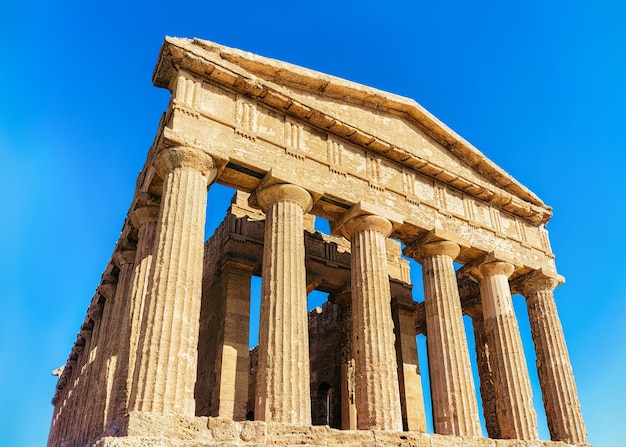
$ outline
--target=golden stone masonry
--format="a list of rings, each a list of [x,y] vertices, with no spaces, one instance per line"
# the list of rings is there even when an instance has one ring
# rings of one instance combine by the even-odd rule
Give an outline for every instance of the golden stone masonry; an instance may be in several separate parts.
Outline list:
[[[167,37],[153,75],[153,84],[171,91],[171,99],[138,180],[127,218],[65,366],[59,369],[49,447],[214,446],[307,445],[312,446],[551,447],[588,444],[572,370],[552,291],[564,281],[556,269],[545,226],[552,214],[549,206],[412,100],[274,60],[200,40]],[[539,441],[531,388],[511,293],[526,297],[544,406],[552,441]],[[225,220],[205,243],[207,191],[215,181],[237,190]],[[417,334],[426,336],[435,434],[426,434],[425,408],[416,341]],[[258,347],[249,352],[251,276],[263,277]],[[414,302],[405,255],[422,264],[424,302]],[[479,381],[475,385],[462,314],[472,317]],[[324,306],[307,313],[307,294],[316,289],[330,296]],[[330,221],[331,236],[314,231],[314,215]],[[478,390],[488,436],[484,437],[479,423]]]

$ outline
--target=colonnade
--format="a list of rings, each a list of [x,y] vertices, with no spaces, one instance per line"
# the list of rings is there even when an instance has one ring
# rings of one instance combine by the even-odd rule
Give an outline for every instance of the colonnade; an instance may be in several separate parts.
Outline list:
[[[199,311],[206,190],[215,177],[212,161],[204,154],[177,147],[160,154],[156,166],[163,179],[162,205],[155,233],[154,254],[138,344],[138,357],[130,408],[140,411],[170,411],[193,415],[193,389],[195,382],[194,354],[198,335],[197,316]],[[299,424],[310,424],[306,278],[304,262],[303,215],[312,208],[312,195],[297,185],[278,184],[257,191],[257,201],[266,215],[259,349],[260,353],[255,414],[257,419]],[[340,230],[352,243],[351,296],[356,387],[357,429],[402,430],[389,281],[386,266],[385,239],[392,231],[392,223],[383,216],[367,214],[349,218]],[[405,252],[423,264],[425,304],[435,432],[460,436],[480,436],[481,432],[460,300],[453,263],[461,248],[453,241],[435,240],[410,244]],[[508,281],[515,268],[512,263],[496,260],[479,264],[471,271],[480,286],[483,318],[493,379],[501,438],[534,439],[538,437],[530,383]],[[536,345],[540,378],[551,434],[557,440],[584,443],[585,435],[572,373],[552,293],[556,280],[537,276],[537,280],[525,282],[523,292],[527,297],[533,336]],[[167,376],[157,373],[167,369]]]
[[[126,366],[116,370],[117,377],[107,392],[118,395],[115,412],[145,412],[194,416],[198,345],[207,190],[219,175],[216,163],[204,152],[180,146],[160,151],[153,164],[163,185],[160,200],[144,193],[137,196],[130,219],[136,233],[136,247],[114,258],[119,267],[118,280],[128,285],[116,289],[127,298],[119,320],[127,318],[129,330],[120,352]],[[303,219],[315,200],[309,192],[296,184],[269,184],[255,191],[256,200],[266,216],[262,273],[263,277],[255,413],[255,419],[299,425],[311,424],[307,312],[307,290],[303,232]],[[402,416],[424,404],[412,401],[421,397],[404,378],[398,381],[398,360],[411,353],[396,352],[396,337],[406,335],[412,316],[410,312],[397,316],[394,330],[385,240],[393,230],[393,222],[387,216],[364,212],[355,213],[334,227],[351,242],[350,336],[354,363],[356,411],[346,406],[348,423],[362,429],[402,431]],[[434,425],[435,433],[459,436],[482,436],[454,263],[464,242],[430,232],[406,243],[405,254],[422,264],[425,314]],[[489,347],[482,357],[488,377],[481,373],[481,389],[491,382],[494,396],[488,426],[490,437],[531,440],[538,438],[536,416],[518,325],[513,310],[509,278],[516,268],[512,263],[488,257],[467,269],[469,276],[479,284],[482,309],[474,317],[477,346]],[[536,272],[527,274],[515,283],[527,300],[543,398],[552,439],[585,445],[586,435],[568,355],[552,292],[559,280]],[[231,404],[232,417],[240,418],[243,410]],[[221,375],[235,377],[242,372],[224,370]],[[413,418],[409,429],[425,429]],[[234,392],[231,385],[222,388]]]

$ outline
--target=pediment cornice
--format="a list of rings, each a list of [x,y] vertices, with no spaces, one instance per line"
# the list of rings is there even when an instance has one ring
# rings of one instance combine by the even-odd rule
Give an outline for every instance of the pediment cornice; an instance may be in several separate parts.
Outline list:
[[[552,217],[552,210],[527,188],[413,100],[287,63],[266,58],[199,39],[189,39],[166,37],[153,76],[154,86],[171,89],[177,72],[182,69],[266,104],[285,113],[386,157],[516,215],[536,225],[544,224]],[[305,91],[406,117],[442,146],[485,180],[471,179],[436,163],[427,157],[402,148],[371,134],[351,123],[346,122],[294,97],[292,90]]]

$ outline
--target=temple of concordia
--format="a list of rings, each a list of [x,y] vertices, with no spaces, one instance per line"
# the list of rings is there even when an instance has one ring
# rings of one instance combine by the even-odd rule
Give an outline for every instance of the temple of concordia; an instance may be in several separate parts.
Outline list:
[[[154,85],[169,89],[172,97],[140,175],[123,228],[65,366],[59,370],[48,446],[255,446],[259,445],[500,447],[588,445],[572,370],[552,291],[565,280],[557,273],[545,226],[552,208],[412,100],[309,70],[197,39],[166,38],[164,42],[153,77]],[[551,440],[538,440],[537,420],[512,294],[521,294],[526,300],[543,402]],[[206,192],[216,182],[237,190],[225,220],[205,242],[205,216],[212,211]],[[434,433],[427,433],[423,392],[416,341],[417,334],[426,336]],[[258,348],[249,351],[251,276],[262,277]],[[407,256],[422,265],[424,301],[414,301]],[[308,313],[306,296],[315,289],[328,294],[328,303]],[[469,351],[462,315],[471,316],[476,352]],[[330,236],[314,231],[315,215],[330,221]],[[471,364],[474,355],[480,381],[475,384]],[[479,415],[482,410],[488,437],[483,434]]]

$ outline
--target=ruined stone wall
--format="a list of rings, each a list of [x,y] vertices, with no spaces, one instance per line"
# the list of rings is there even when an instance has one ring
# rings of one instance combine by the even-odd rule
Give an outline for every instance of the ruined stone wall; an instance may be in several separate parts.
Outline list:
[[[330,302],[325,302],[321,308],[316,308],[309,312],[309,338],[311,409],[313,425],[329,425],[333,428],[341,428],[342,419],[341,408],[341,334],[342,317],[340,307]],[[258,366],[258,347],[254,347],[250,352],[250,363],[248,389],[248,420],[253,418],[256,381],[256,373]],[[330,402],[330,412],[329,419],[327,419],[327,395]]]
[[[334,428],[341,428],[341,349],[340,338],[342,321],[340,307],[332,303],[325,302],[321,308],[316,308],[309,312],[309,351],[310,355],[311,401],[312,425],[328,425]]]

